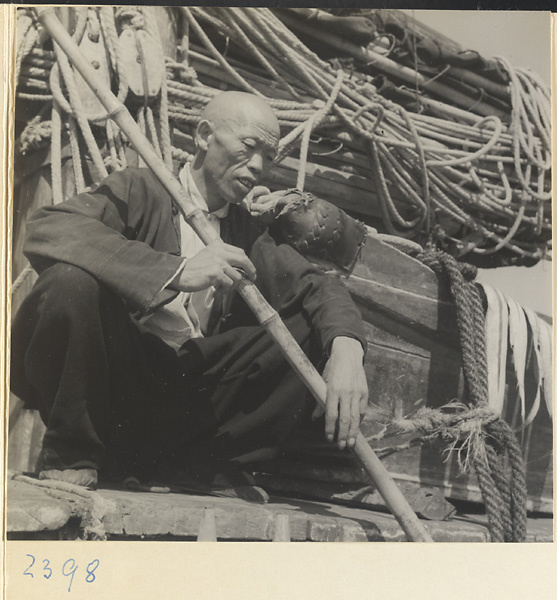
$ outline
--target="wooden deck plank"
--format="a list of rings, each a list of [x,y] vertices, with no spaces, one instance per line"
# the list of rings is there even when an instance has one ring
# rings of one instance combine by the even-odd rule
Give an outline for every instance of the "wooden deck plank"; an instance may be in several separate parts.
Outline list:
[[[37,487],[31,486],[23,482],[9,481],[7,499],[7,520],[9,532],[30,532],[55,531],[65,526],[71,515],[70,507],[64,501],[51,497],[43,490]]]
[[[219,540],[272,541],[278,516],[283,515],[288,517],[291,541],[406,541],[405,535],[393,517],[385,513],[324,502],[315,502],[273,497],[268,504],[260,505],[234,499],[178,494],[160,494],[109,489],[99,489],[98,493],[105,503],[102,524],[109,539],[143,538],[188,539],[195,540],[207,509],[214,511],[216,535]],[[26,483],[10,481],[8,485],[8,532],[17,534],[28,533],[30,538],[46,529],[52,532],[52,539],[57,539],[58,529],[66,525],[70,515],[70,507],[63,501],[53,499],[42,490]],[[489,538],[483,517],[464,517],[446,521],[425,521],[426,526],[436,542],[486,542]],[[552,519],[530,520],[527,542],[552,542]]]
[[[224,498],[177,494],[159,495],[161,494],[128,492],[116,490],[100,490],[99,492],[105,501],[105,513],[103,522],[107,535],[158,536],[173,535],[183,537],[196,536],[205,510],[210,507],[214,512],[218,539],[237,539],[271,541],[273,537],[276,517],[280,514],[288,514],[292,540],[302,541],[312,537],[312,528],[308,524],[308,515],[289,504],[277,501],[264,505],[253,504],[242,500]],[[331,517],[324,519],[320,517],[319,521],[326,537],[340,541],[344,535],[343,526],[353,528],[353,524],[343,522]],[[363,530],[360,538],[366,540]]]

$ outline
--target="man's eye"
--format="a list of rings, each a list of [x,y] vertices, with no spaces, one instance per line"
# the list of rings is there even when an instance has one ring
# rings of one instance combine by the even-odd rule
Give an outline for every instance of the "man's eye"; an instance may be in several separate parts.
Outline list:
[[[243,143],[245,147],[249,150],[255,150],[255,145],[253,143],[244,141]]]

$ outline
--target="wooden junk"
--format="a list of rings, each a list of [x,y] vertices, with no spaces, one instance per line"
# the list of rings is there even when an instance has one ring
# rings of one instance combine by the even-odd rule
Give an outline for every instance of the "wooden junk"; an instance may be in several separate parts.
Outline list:
[[[280,155],[267,184],[272,189],[301,187],[343,208],[380,233],[398,237],[405,248],[414,247],[409,241],[440,248],[463,260],[482,266],[535,263],[543,257],[551,238],[549,91],[536,74],[516,68],[504,59],[486,59],[425,28],[396,10],[363,10],[341,15],[309,9],[94,7],[57,8],[68,31],[129,110],[166,166],[177,168],[193,152],[192,131],[205,104],[223,89],[241,89],[264,95],[276,111],[282,130]],[[369,351],[366,366],[375,394],[363,427],[365,436],[384,454],[383,463],[407,488],[431,487],[449,498],[481,501],[475,479],[460,474],[452,455],[446,456],[439,445],[413,443],[408,436],[391,436],[378,425],[454,399],[465,400],[454,307],[444,280],[406,254],[369,236],[361,263],[345,279],[367,322]],[[98,181],[105,173],[143,162],[129,147],[119,129],[91,99],[90,94],[28,8],[20,8],[18,21],[17,90],[12,307],[15,311],[36,278],[21,252],[26,219],[40,204],[58,202]],[[551,419],[536,376],[543,361],[532,348],[538,338],[529,324],[524,347],[529,348],[522,373],[526,394],[517,392],[515,367],[504,364],[502,416],[516,429],[526,457],[530,509],[551,510]],[[372,489],[365,490],[358,469],[343,458],[307,443],[292,448],[289,455],[260,472],[267,485],[277,489],[341,500],[371,504],[377,500]],[[18,470],[33,470],[42,428],[14,397],[10,407],[10,464]],[[523,404],[532,418],[526,426],[521,416]]]

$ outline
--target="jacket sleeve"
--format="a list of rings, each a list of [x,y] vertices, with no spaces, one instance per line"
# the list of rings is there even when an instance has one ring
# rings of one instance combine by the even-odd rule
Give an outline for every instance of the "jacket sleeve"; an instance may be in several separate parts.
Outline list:
[[[318,337],[319,343],[325,354],[329,354],[333,338],[340,336],[349,336],[361,342],[365,354],[367,347],[363,322],[360,314],[349,293],[341,281],[320,271],[290,246],[285,243],[278,244],[268,233],[264,233],[254,243],[250,257],[257,270],[257,286],[274,308],[285,318],[298,311],[302,310]]]
[[[153,245],[160,245],[160,227],[163,222],[172,225],[170,200],[164,190],[147,170],[130,169],[111,174],[93,191],[80,194],[65,202],[39,209],[29,222],[24,252],[33,267],[39,272],[57,262],[69,263],[85,270],[125,300],[132,309],[147,313],[176,294],[165,288],[182,266],[183,260],[179,255],[153,249]]]

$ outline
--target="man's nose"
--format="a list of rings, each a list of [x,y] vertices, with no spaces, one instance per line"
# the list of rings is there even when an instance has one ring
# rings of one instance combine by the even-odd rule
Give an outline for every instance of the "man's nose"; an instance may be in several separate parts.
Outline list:
[[[253,152],[248,163],[248,168],[252,174],[257,175],[257,176],[261,174],[263,170],[264,166],[264,160],[262,154],[258,152]]]

